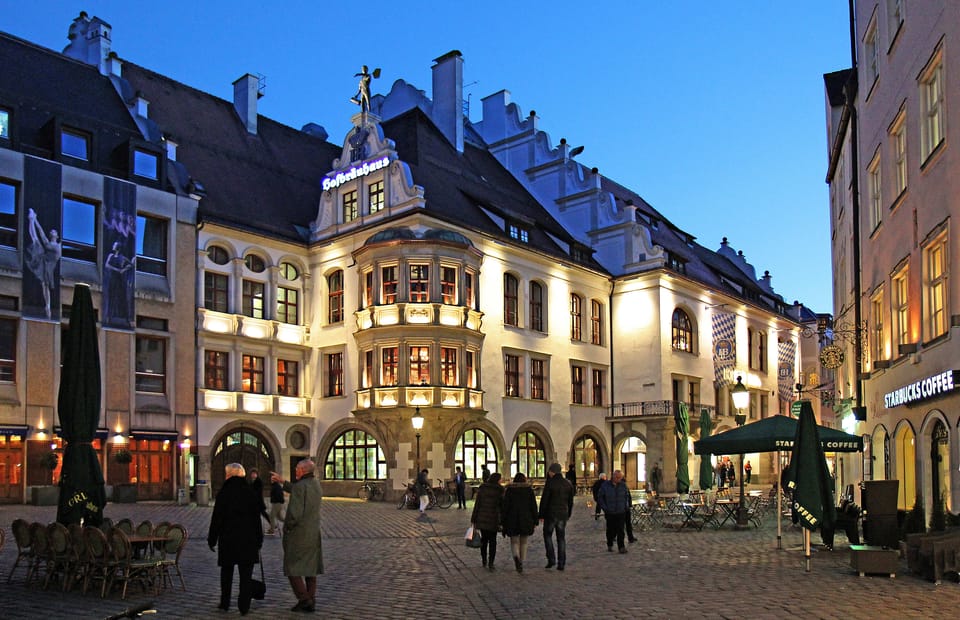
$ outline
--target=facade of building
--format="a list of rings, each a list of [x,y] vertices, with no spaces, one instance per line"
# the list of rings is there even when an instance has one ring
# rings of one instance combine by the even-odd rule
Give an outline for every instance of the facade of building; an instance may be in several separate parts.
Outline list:
[[[0,33],[0,53],[8,66],[0,78],[0,210],[3,221],[0,248],[0,317],[2,372],[0,379],[0,502],[29,502],[32,488],[51,484],[59,474],[41,465],[46,454],[63,450],[56,410],[62,336],[67,327],[74,283],[90,284],[101,324],[100,345],[103,386],[103,411],[94,447],[100,452],[108,485],[132,484],[142,499],[174,499],[184,467],[179,442],[194,420],[192,402],[195,386],[191,369],[173,363],[193,350],[194,277],[190,250],[194,247],[196,199],[168,190],[168,159],[163,142],[152,135],[144,101],[132,96],[120,77],[108,75],[109,25],[87,20],[72,36],[85,39],[95,57],[82,61],[38,47]],[[132,454],[129,464],[112,458],[122,448]]]
[[[432,97],[399,79],[386,95],[358,98],[360,108],[342,139],[331,140],[321,125],[289,128],[256,113],[262,85],[250,74],[235,81],[233,102],[201,92],[104,51],[95,38],[73,37],[67,55],[98,67],[92,72],[114,86],[114,105],[128,104],[126,123],[162,150],[168,178],[155,187],[172,201],[195,204],[195,218],[170,247],[179,287],[189,273],[189,292],[170,301],[168,329],[190,339],[169,367],[191,390],[190,403],[169,416],[184,466],[176,471],[183,484],[220,486],[224,464],[233,461],[287,475],[299,458],[313,457],[321,468],[327,494],[355,495],[363,479],[383,481],[389,496],[398,494],[421,467],[434,479],[448,480],[457,465],[477,479],[482,468],[542,478],[551,461],[574,465],[580,481],[620,467],[633,487],[643,486],[654,461],[662,466],[665,491],[674,488],[676,467],[675,416],[683,402],[689,411],[688,469],[700,470],[691,449],[704,414],[717,433],[735,425],[730,389],[739,376],[752,393],[747,420],[788,412],[800,376],[801,318],[724,237],[716,251],[706,248],[627,188],[574,160],[581,150],[553,144],[532,113],[524,119],[505,90],[484,99],[482,121],[470,122],[462,103],[464,57],[454,51],[434,60]],[[774,482],[772,456],[747,455],[759,484]],[[110,27],[81,14],[70,32]],[[104,426],[112,426],[114,409],[106,409]]]
[[[956,182],[960,159],[948,136],[960,123],[960,57],[956,48],[960,33],[960,9],[952,2],[907,3],[900,0],[855,2],[854,69],[825,75],[828,104],[828,130],[832,146],[828,175],[831,191],[831,222],[833,231],[834,301],[837,318],[861,337],[860,361],[850,339],[838,378],[852,396],[860,379],[864,411],[855,427],[865,438],[864,479],[895,479],[899,481],[898,508],[908,510],[919,500],[929,516],[938,501],[953,512],[960,483],[957,473],[960,397],[953,378],[960,354],[957,332],[960,291],[949,276],[957,264],[952,239],[952,218],[960,213],[960,193]]]

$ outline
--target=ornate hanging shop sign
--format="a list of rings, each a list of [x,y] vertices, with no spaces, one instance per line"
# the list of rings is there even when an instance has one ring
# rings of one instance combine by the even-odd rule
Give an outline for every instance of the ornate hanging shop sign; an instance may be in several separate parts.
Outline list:
[[[953,391],[958,387],[955,378],[956,370],[948,370],[911,383],[890,392],[884,396],[884,405],[887,409],[902,405],[908,405],[912,403],[937,397]]]

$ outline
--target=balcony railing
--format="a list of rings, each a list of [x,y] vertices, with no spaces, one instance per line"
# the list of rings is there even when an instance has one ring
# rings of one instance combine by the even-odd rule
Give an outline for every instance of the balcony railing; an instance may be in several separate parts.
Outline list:
[[[197,392],[197,403],[199,409],[213,412],[242,412],[267,415],[310,415],[310,400],[305,397],[294,397],[277,395],[200,389]]]
[[[680,401],[663,400],[659,401],[652,401],[617,403],[610,406],[607,418],[625,418],[659,416],[663,417],[667,416],[672,417]],[[699,420],[702,411],[707,409],[712,419],[716,417],[715,406],[702,404],[688,405],[691,425]]]
[[[476,331],[480,330],[482,313],[462,306],[456,306],[433,303],[396,303],[398,304],[379,305],[361,309],[355,313],[358,328],[362,330],[378,327],[397,325],[419,325],[461,327]]]
[[[356,391],[357,408],[361,410],[403,407],[434,407],[482,409],[482,390],[451,386],[389,386],[387,387],[363,388]]]
[[[274,320],[257,319],[240,315],[230,314],[213,311],[203,308],[198,308],[199,326],[202,331],[228,335],[241,335],[251,339],[264,340],[273,340],[289,344],[302,345],[306,343],[307,330],[305,326],[289,324]]]

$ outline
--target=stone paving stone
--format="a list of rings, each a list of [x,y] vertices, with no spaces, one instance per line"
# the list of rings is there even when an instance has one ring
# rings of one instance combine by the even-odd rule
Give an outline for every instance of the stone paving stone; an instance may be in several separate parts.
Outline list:
[[[946,581],[940,587],[909,574],[903,562],[895,580],[878,576],[858,577],[850,568],[847,548],[814,553],[811,573],[805,573],[800,533],[784,521],[783,550],[776,550],[775,522],[769,518],[759,530],[661,530],[638,532],[639,541],[624,555],[606,553],[603,520],[594,521],[579,498],[568,528],[568,562],[566,571],[546,570],[541,531],[531,538],[523,574],[514,571],[508,539],[499,537],[495,572],[483,570],[477,550],[464,547],[463,538],[471,510],[432,510],[422,519],[415,510],[398,510],[392,503],[326,498],[322,507],[326,572],[319,580],[316,618],[406,618],[426,616],[439,619],[492,618],[705,618],[709,619],[860,618],[930,618],[960,606],[960,586]],[[115,593],[102,600],[95,593],[62,592],[23,586],[25,573],[19,570],[11,584],[0,587],[0,618],[104,618],[142,602],[156,601],[157,618],[211,618],[237,616],[235,606],[229,615],[217,612],[219,584],[216,556],[204,544],[212,508],[151,502],[107,505],[108,517],[183,523],[191,536],[181,561],[187,583],[186,593],[177,586],[154,597],[134,587],[125,602]],[[282,573],[280,536],[267,536],[262,552],[268,592],[265,601],[254,601],[250,617],[277,618],[305,617],[289,611],[295,601]],[[0,508],[0,524],[7,532],[7,544],[0,553],[0,577],[4,582],[17,551],[8,527],[14,518],[46,522],[55,518],[55,507],[5,505]]]

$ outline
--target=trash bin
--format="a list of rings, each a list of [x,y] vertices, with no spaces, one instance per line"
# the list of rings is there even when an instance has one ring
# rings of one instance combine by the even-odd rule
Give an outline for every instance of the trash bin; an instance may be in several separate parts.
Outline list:
[[[204,482],[198,482],[196,485],[196,500],[198,506],[208,506],[210,502],[210,495],[211,491],[209,483]]]
[[[189,502],[189,498],[188,489],[185,487],[180,487],[178,490],[178,505],[187,505]]]

